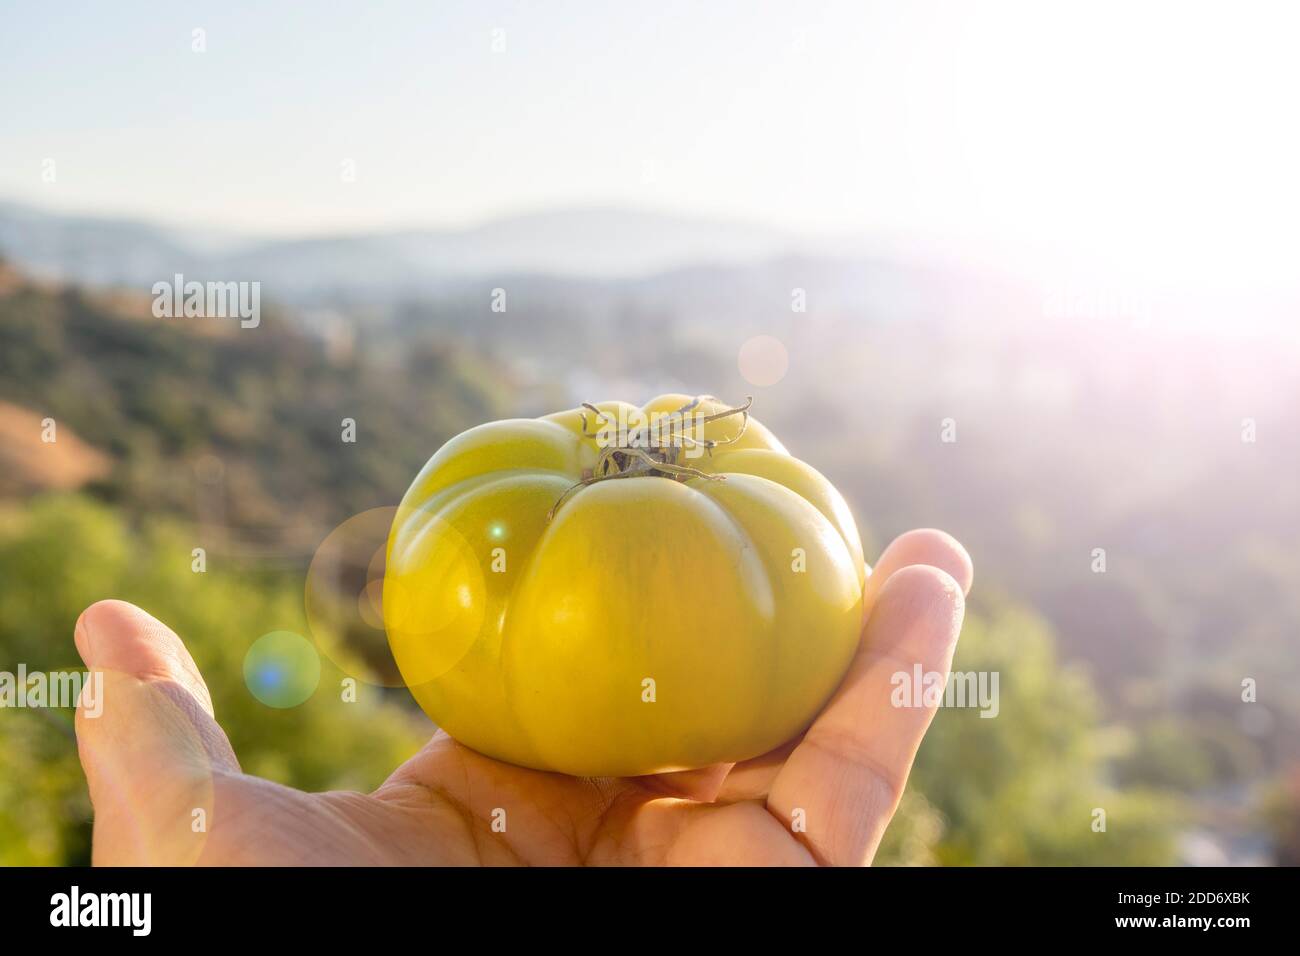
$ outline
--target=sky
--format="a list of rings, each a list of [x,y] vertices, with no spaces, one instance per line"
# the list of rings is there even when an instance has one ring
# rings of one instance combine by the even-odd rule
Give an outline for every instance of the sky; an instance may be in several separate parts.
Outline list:
[[[7,0],[0,9],[0,198],[68,211],[131,215],[186,227],[274,236],[469,224],[522,211],[613,204],[754,221],[804,234],[900,236],[976,246],[1066,247],[1137,268],[1226,272],[1248,282],[1277,280],[1296,262],[1300,145],[1294,98],[1300,89],[1300,4],[1251,2],[942,2],[696,2],[57,3]]]

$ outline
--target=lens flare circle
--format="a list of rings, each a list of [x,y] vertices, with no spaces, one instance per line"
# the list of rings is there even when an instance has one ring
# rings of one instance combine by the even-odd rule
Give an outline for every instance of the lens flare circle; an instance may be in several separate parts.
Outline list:
[[[785,345],[778,339],[769,335],[760,335],[749,339],[740,346],[738,357],[738,369],[746,381],[752,385],[760,387],[772,386],[784,379],[789,367],[789,356]]]
[[[288,631],[274,631],[261,636],[251,646],[245,656],[243,669],[245,682],[252,695],[270,708],[285,709],[299,706],[312,696],[319,684],[321,671],[320,657],[314,645],[302,635]]]
[[[413,591],[409,583],[386,572],[387,542],[398,508],[385,507],[368,510],[345,520],[327,535],[315,551],[305,580],[304,601],[310,634],[322,654],[347,674],[373,686],[400,687],[432,679],[454,664],[467,649],[445,639],[453,622],[462,623],[464,613],[482,613],[478,606],[465,611],[462,589],[478,590],[483,575],[479,560],[462,534],[440,519],[431,516],[428,540],[442,542],[434,563],[443,573],[438,579],[448,581],[448,588],[429,587],[427,581]],[[399,643],[440,648],[436,655],[419,657],[426,663],[418,667],[406,660],[407,674],[403,674],[394,658],[390,639],[396,634]],[[508,529],[499,521],[500,535],[493,534],[493,540],[505,540]]]

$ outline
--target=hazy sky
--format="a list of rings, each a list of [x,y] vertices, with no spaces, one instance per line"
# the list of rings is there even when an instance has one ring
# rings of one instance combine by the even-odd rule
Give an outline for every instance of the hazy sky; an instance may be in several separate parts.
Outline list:
[[[909,2],[301,3],[59,3],[6,0],[0,15],[0,197],[71,210],[139,215],[189,226],[279,234],[470,222],[511,212],[573,204],[628,203],[693,213],[742,217],[809,232],[851,232],[996,242],[1065,242],[1113,255],[1270,271],[1295,262],[1300,131],[1294,102],[1300,89],[1300,3]],[[202,28],[207,52],[194,52],[194,30]],[[43,181],[46,160],[54,160],[55,182]]]

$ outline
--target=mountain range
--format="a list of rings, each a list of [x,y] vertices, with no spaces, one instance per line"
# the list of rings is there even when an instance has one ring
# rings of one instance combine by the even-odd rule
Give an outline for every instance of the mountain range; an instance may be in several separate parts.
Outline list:
[[[749,264],[810,249],[810,243],[782,230],[735,221],[677,216],[638,209],[591,207],[519,215],[461,229],[427,229],[270,240],[210,235],[201,230],[169,227],[132,219],[66,215],[12,202],[0,202],[0,255],[35,277],[100,286],[149,286],[180,271],[188,278],[262,282],[283,299],[295,300],[340,293],[360,294],[426,291],[455,280],[525,274],[594,279],[636,278],[688,266]]]

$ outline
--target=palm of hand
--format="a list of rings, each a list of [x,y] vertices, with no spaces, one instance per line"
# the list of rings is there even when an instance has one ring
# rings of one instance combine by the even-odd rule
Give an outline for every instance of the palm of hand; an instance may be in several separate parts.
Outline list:
[[[904,534],[884,552],[866,586],[868,617],[861,649],[842,685],[803,738],[754,761],[650,778],[584,779],[528,770],[486,758],[439,733],[372,794],[337,792],[309,794],[244,774],[213,715],[207,688],[178,636],[136,607],[113,601],[93,605],[79,619],[75,639],[87,666],[105,674],[104,711],[95,719],[78,712],[78,741],[95,811],[94,857],[96,864],[395,865],[433,864],[638,865],[860,864],[869,862],[902,793],[913,757],[934,709],[890,707],[891,676],[920,664],[924,670],[947,674],[972,574],[969,559],[958,543],[936,531]]]

